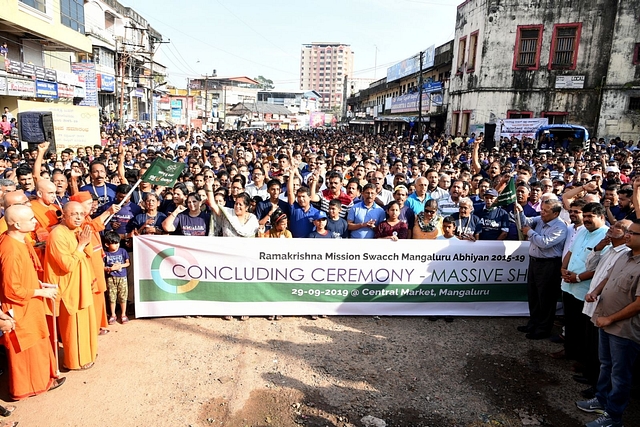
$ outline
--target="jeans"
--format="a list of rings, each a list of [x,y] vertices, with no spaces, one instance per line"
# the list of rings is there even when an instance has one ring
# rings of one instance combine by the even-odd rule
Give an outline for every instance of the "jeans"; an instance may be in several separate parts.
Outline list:
[[[599,335],[600,374],[596,388],[596,397],[607,413],[615,421],[621,421],[623,413],[629,402],[632,383],[633,364],[640,352],[640,344],[628,339],[609,334],[600,328]]]

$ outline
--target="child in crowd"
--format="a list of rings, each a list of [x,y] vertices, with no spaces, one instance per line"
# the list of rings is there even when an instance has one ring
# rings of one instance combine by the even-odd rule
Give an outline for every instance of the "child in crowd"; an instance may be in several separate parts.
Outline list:
[[[328,231],[332,233],[334,238],[348,238],[348,225],[347,221],[339,216],[342,208],[342,202],[338,199],[333,199],[329,202],[328,213],[327,211],[328,216],[326,228]]]
[[[436,236],[436,240],[445,240],[452,239],[456,240],[458,239],[455,235],[456,226],[455,219],[451,216],[446,216],[442,222],[442,230],[443,234],[437,237]]]
[[[267,231],[264,230],[265,226],[261,226],[258,231],[258,237],[273,238],[292,238],[292,234],[288,229],[288,219],[286,214],[279,209],[278,209],[270,216],[270,223],[272,224],[272,228]]]
[[[315,230],[310,233],[309,238],[334,238],[333,233],[329,232],[326,228],[327,222],[327,215],[322,211],[317,211],[315,215],[313,216],[312,220],[315,227]]]
[[[107,249],[105,253],[105,272],[107,276],[107,286],[109,294],[110,310],[111,314],[108,322],[111,326],[117,322],[116,311],[116,302],[120,305],[121,311],[121,323],[125,324],[129,322],[126,312],[127,299],[128,295],[127,269],[130,265],[129,257],[127,251],[119,246],[121,239],[119,234],[113,231],[107,231],[104,236],[105,245]]]

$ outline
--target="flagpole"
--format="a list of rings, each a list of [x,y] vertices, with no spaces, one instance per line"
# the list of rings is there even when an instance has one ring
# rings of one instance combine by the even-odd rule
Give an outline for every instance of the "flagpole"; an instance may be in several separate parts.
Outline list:
[[[131,189],[125,196],[122,200],[118,205],[121,209],[122,206],[125,202],[132,194],[138,187],[141,183],[143,179],[138,179],[138,180]],[[111,214],[104,222],[105,225],[109,222],[114,215],[115,214]]]

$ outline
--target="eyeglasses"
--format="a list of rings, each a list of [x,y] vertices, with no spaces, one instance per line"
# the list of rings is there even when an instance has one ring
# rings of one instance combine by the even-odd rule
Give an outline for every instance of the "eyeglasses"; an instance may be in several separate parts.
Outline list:
[[[436,213],[438,211],[434,210],[425,210],[427,209],[424,210],[425,214],[430,214],[432,215]]]

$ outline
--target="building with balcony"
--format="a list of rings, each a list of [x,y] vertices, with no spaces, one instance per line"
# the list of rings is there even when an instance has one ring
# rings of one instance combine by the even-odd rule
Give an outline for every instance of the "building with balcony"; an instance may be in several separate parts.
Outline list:
[[[244,103],[249,104],[256,103],[260,86],[259,82],[245,76],[229,77],[218,77],[214,75],[196,79],[191,79],[188,84],[189,95],[194,97],[193,104],[195,108],[188,113],[188,121],[191,125],[205,129],[224,129],[232,128],[235,124],[235,117],[227,117],[228,113],[235,105]]]
[[[388,68],[386,77],[370,84],[368,88],[357,91],[348,98],[346,114],[350,128],[363,132],[384,133],[396,132],[401,135],[418,134],[417,123],[422,123],[422,133],[432,130],[437,133],[443,130],[446,122],[446,93],[451,72],[452,62],[453,40],[437,47],[433,46]],[[420,102],[420,79],[422,79],[422,102]],[[422,54],[422,67],[420,58]]]
[[[315,91],[295,91],[291,92],[271,91],[260,91],[258,94],[258,102],[262,102],[286,107],[292,114],[310,114],[311,112],[320,111],[320,103],[322,98],[320,94]]]
[[[550,123],[570,123],[584,126],[593,134],[606,138],[619,136],[637,140],[640,117],[640,39],[637,27],[639,17],[637,3],[620,1],[590,0],[579,2],[536,1],[520,0],[505,2],[481,0],[467,0],[458,6],[455,32],[454,61],[455,72],[450,81],[447,127],[452,132],[468,132],[473,125],[496,123],[499,131],[501,118],[547,118]]]
[[[0,44],[6,43],[7,50],[0,64],[0,105],[8,107],[15,117],[19,110],[18,100],[69,102],[84,97],[84,85],[78,78],[71,75],[70,63],[76,60],[77,55],[91,51],[91,44],[85,35],[83,0],[20,0],[4,2],[0,10]]]
[[[352,77],[353,69],[354,53],[348,44],[314,42],[314,43],[302,45],[300,61],[300,90],[305,91],[312,90],[321,94],[322,98],[320,106],[323,111],[341,113],[345,94],[345,77]]]

